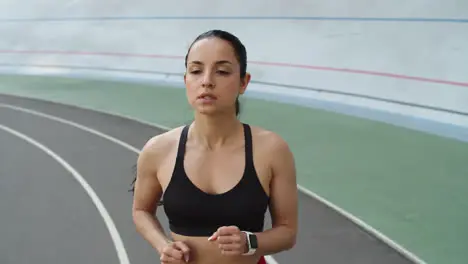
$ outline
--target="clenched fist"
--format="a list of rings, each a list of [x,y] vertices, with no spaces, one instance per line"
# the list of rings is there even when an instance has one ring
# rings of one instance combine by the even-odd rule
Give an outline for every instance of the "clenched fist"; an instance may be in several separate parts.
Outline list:
[[[234,256],[235,255],[242,255],[248,251],[246,234],[239,229],[238,227],[234,226],[227,226],[223,227],[220,227],[212,236],[207,239],[210,241],[215,241],[217,242],[222,254]]]
[[[175,242],[170,242],[163,248],[162,249],[160,253],[160,259],[162,264],[177,263],[182,263],[187,262],[189,261],[190,249],[184,242],[178,241]]]

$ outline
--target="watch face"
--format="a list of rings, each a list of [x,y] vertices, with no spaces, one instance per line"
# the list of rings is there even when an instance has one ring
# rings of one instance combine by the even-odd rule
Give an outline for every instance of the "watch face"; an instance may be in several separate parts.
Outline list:
[[[250,246],[252,249],[256,249],[258,248],[258,244],[256,235],[249,235],[250,241]]]

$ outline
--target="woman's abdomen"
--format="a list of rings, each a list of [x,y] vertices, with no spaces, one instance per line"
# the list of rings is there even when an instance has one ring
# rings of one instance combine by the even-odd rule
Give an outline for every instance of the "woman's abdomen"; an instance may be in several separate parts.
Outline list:
[[[177,241],[181,241],[185,242],[190,249],[190,264],[221,264],[219,263],[228,264],[257,264],[259,261],[259,257],[255,256],[230,256],[222,255],[220,250],[216,241],[208,241],[208,237],[191,237],[183,236],[172,233],[172,237]]]

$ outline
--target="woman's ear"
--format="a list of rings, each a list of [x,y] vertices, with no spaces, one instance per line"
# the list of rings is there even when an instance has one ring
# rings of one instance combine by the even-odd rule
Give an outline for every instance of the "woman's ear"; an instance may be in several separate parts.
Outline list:
[[[251,79],[251,74],[247,72],[245,76],[241,81],[241,87],[239,92],[240,94],[244,94],[245,91]]]

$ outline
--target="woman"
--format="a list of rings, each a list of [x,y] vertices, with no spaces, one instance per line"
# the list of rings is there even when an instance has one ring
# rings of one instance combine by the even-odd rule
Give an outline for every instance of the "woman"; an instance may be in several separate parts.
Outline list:
[[[286,142],[274,132],[244,124],[238,120],[239,106],[238,96],[244,93],[251,77],[246,71],[247,54],[243,44],[232,34],[219,30],[212,30],[198,36],[190,47],[185,59],[186,72],[184,78],[188,101],[195,111],[193,124],[179,127],[150,139],[143,148],[137,162],[137,175],[134,187],[133,217],[137,230],[159,253],[161,263],[234,264],[252,264],[263,262],[262,256],[290,249],[295,245],[297,228],[297,198],[296,175],[293,156]],[[160,197],[164,202],[164,208],[169,220],[171,237],[166,236],[155,214]],[[268,205],[272,214],[272,229],[263,230],[264,216]]]

